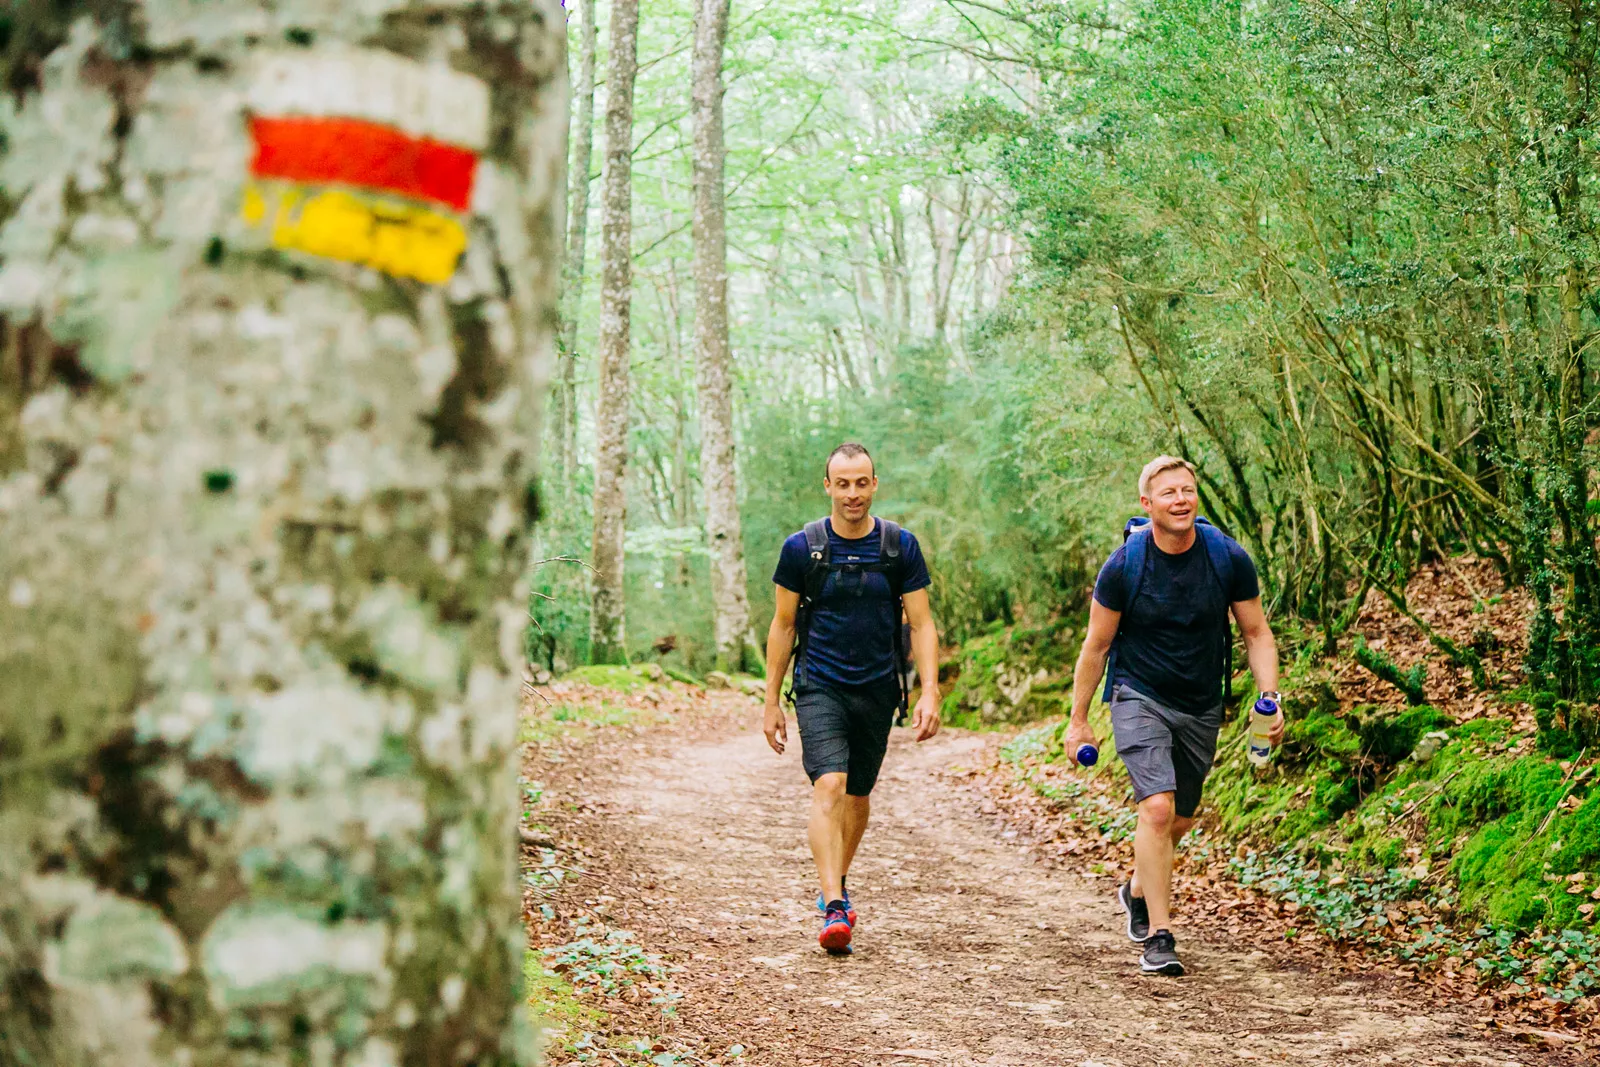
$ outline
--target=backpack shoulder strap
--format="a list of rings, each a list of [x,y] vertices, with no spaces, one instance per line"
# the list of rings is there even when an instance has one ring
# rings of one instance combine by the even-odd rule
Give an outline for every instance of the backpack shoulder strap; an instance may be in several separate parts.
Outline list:
[[[791,699],[806,684],[806,663],[809,633],[814,606],[820,595],[827,576],[830,554],[828,531],[825,518],[806,523],[803,531],[807,548],[808,558],[796,621],[795,643],[791,653],[792,673]]]
[[[1148,518],[1134,517],[1125,524],[1122,569],[1124,593],[1124,614],[1130,609],[1142,583],[1151,535]],[[1105,703],[1110,704],[1113,690],[1117,653],[1117,641],[1115,638],[1106,662],[1102,699]]]
[[[1209,561],[1222,589],[1226,603],[1233,584],[1234,571],[1231,545],[1232,539],[1215,525],[1202,518],[1197,520],[1196,527],[1198,533],[1204,543]]]
[[[804,535],[807,543],[808,561],[806,572],[806,597],[812,601],[819,595],[830,559],[830,547],[826,519],[819,519],[807,523],[804,528]]]
[[[890,519],[879,519],[880,542],[879,547],[879,559],[893,599],[895,625],[893,631],[893,640],[896,674],[901,689],[896,721],[903,724],[909,707],[909,677],[905,667],[910,658],[910,650],[907,638],[909,627],[899,623],[903,595],[905,562],[901,544],[901,527]]]
[[[1142,523],[1131,521],[1125,530],[1124,555],[1122,570],[1125,595],[1125,611],[1130,608],[1141,587],[1151,538],[1151,531],[1147,521]]]
[[[904,568],[905,564],[901,543],[901,526],[889,519],[880,519],[880,559],[884,565],[884,572],[889,582],[893,594],[896,599],[901,598],[904,582]]]
[[[1213,572],[1219,583],[1223,596],[1223,613],[1222,617],[1224,677],[1224,703],[1231,705],[1233,698],[1231,682],[1232,674],[1232,629],[1230,615],[1234,570],[1231,548],[1233,539],[1208,520],[1200,516],[1196,521],[1196,529],[1204,545]]]

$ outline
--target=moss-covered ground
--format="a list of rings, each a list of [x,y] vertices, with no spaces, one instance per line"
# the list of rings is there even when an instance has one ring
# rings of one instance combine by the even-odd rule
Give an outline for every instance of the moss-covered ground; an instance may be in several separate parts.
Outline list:
[[[557,1039],[566,1043],[568,1036],[579,1041],[584,1033],[596,1030],[603,1018],[602,1013],[579,1000],[572,985],[559,974],[547,969],[543,954],[534,948],[524,953],[523,985],[532,1020],[542,1033],[562,1035]]]

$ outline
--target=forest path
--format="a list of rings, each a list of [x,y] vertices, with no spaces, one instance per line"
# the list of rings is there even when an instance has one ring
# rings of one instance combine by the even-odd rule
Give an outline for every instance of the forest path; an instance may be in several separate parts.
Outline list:
[[[585,802],[597,816],[586,830],[603,838],[617,914],[646,945],[683,965],[673,982],[685,993],[680,1024],[704,1037],[713,1054],[743,1043],[746,1064],[848,1064],[899,1067],[935,1063],[997,1067],[1149,1067],[1256,1060],[1319,1064],[1526,1064],[1552,1062],[1545,1052],[1477,1034],[1463,1010],[1403,1000],[1375,980],[1284,970],[1259,951],[1237,951],[1206,940],[1204,915],[1179,915],[1180,948],[1191,975],[1178,980],[1140,975],[1136,949],[1123,935],[1112,878],[1047,870],[977,809],[977,799],[935,772],[982,759],[985,737],[951,730],[919,746],[897,728],[874,798],[873,818],[850,879],[860,918],[854,956],[831,959],[816,946],[815,880],[804,835],[809,789],[799,765],[798,733],[791,722],[789,753],[779,758],[766,746],[753,711],[741,728],[694,735],[668,730],[585,769]]]

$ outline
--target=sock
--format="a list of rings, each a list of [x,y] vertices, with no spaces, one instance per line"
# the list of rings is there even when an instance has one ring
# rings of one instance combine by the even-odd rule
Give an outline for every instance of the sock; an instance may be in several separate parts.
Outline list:
[[[846,910],[845,902],[841,899],[837,900],[831,901],[827,904],[826,910],[832,910],[836,909],[841,911]]]

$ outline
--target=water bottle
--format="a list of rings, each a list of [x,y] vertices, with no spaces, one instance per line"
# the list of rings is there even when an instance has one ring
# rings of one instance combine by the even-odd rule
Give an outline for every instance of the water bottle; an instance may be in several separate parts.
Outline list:
[[[1080,746],[1076,753],[1076,759],[1079,766],[1084,767],[1093,767],[1098,761],[1098,750],[1094,745],[1086,743]]]
[[[1248,759],[1256,768],[1265,766],[1271,761],[1272,751],[1269,735],[1273,721],[1279,711],[1279,704],[1269,697],[1263,696],[1256,701],[1252,710],[1249,733]]]

